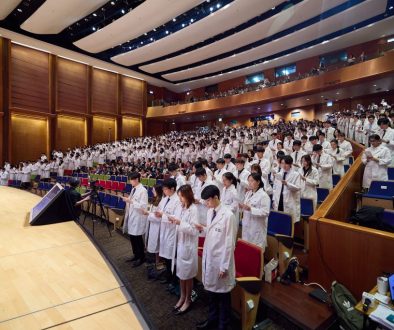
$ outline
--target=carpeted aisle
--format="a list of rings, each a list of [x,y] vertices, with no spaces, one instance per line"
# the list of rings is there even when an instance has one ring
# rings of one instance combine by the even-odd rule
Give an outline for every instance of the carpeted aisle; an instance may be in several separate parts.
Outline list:
[[[166,291],[166,285],[162,284],[158,281],[148,281],[147,276],[147,269],[145,264],[137,268],[132,268],[130,263],[124,261],[132,256],[130,243],[127,237],[118,232],[112,232],[112,237],[110,237],[106,226],[96,222],[95,231],[95,242],[110,261],[121,277],[129,291],[135,298],[137,304],[151,328],[163,330],[168,329],[194,329],[196,323],[207,318],[207,308],[203,297],[199,299],[193,304],[193,308],[187,314],[180,316],[174,316],[171,312],[172,308],[178,300],[176,296],[171,294]],[[87,217],[84,228],[91,233],[92,225],[91,219]]]

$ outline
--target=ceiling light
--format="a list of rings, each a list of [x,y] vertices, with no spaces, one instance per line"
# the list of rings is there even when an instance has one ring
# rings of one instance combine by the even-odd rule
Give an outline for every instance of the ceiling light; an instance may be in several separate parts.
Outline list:
[[[324,98],[324,96],[321,96],[321,98]]]
[[[91,30],[96,31],[96,28],[94,27],[91,28],[93,29]]]
[[[270,8],[273,10],[275,10],[275,7]]]
[[[220,8],[221,6],[221,4],[219,2],[216,6],[216,8]]]
[[[153,38],[151,36],[150,41],[153,41]]]
[[[394,42],[394,38],[391,38],[386,41],[389,43]]]
[[[182,27],[185,27],[185,25],[186,24],[182,23]]]
[[[92,16],[97,17],[97,14],[95,13],[92,14],[94,15]]]
[[[155,93],[151,90],[150,89],[149,94],[153,94]]]
[[[121,10],[122,14],[125,14],[125,10],[123,9]]]
[[[210,11],[212,12],[214,10],[213,7],[210,7]]]
[[[164,33],[169,34],[169,31],[168,30]]]
[[[176,18],[173,18],[173,22],[176,22]]]
[[[329,40],[325,40],[321,43],[324,44],[329,43]]]
[[[194,21],[193,17],[190,21],[192,24]]]
[[[283,104],[282,102],[281,106],[285,105]]]
[[[335,94],[339,95],[341,93],[338,92]]]
[[[111,1],[111,5],[115,5],[115,2],[113,1]]]
[[[22,12],[22,9],[18,8],[17,10],[18,12]]]
[[[392,10],[394,7],[394,6],[390,6],[389,9],[390,10]]]
[[[142,44],[145,42],[141,41],[141,45]]]
[[[305,100],[310,101],[310,99],[308,98]]]
[[[374,83],[373,87],[377,87],[376,83],[375,85]]]

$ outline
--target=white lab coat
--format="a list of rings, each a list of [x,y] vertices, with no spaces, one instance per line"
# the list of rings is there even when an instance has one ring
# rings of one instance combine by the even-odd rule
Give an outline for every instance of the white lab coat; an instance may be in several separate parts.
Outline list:
[[[382,142],[382,145],[387,147],[390,151],[391,156],[392,160],[390,166],[394,166],[394,129],[388,127],[385,133],[383,129],[379,129],[378,133],[381,138],[389,141],[388,143],[384,142]]]
[[[389,149],[383,145],[379,145],[379,146],[375,148],[371,146],[364,151],[362,155],[362,161],[365,165],[364,173],[363,178],[363,188],[369,189],[370,185],[372,181],[387,181],[388,179],[387,167],[391,164],[391,155]],[[378,162],[372,160],[368,162],[365,152],[369,151],[373,156],[379,160]]]
[[[198,239],[199,233],[194,225],[198,223],[198,210],[196,205],[192,204],[188,209],[182,208],[179,213],[178,211],[181,224],[176,226],[176,245],[174,245],[172,260],[175,260],[175,254],[176,256],[176,274],[180,280],[185,280],[192,279],[197,275],[198,269]]]
[[[223,182],[223,174],[227,172],[229,172],[224,168],[216,170],[214,173],[214,181],[217,186],[218,187],[221,194],[222,194],[223,188],[224,187]]]
[[[206,236],[203,249],[202,268],[202,281],[206,290],[213,292],[229,292],[235,287],[235,275],[234,252],[235,247],[234,236],[234,222],[235,224],[234,216],[230,210],[225,206],[219,205],[216,209],[216,216],[212,221],[213,213],[213,209],[209,209],[207,216],[208,216],[207,226],[204,230]],[[227,277],[219,278],[220,271],[227,272]]]
[[[379,128],[375,120],[372,124],[367,120],[364,124],[363,135],[364,135],[363,139],[364,139],[363,143],[367,146],[369,145],[369,136],[373,134],[377,134]]]
[[[224,187],[223,190],[220,200],[222,204],[223,205],[229,208],[233,213],[235,217],[234,234],[234,240],[236,241],[238,231],[239,227],[239,203],[243,201],[243,199],[240,199],[236,189],[234,185],[229,186],[228,188]]]
[[[292,215],[293,223],[300,221],[300,196],[301,180],[299,172],[291,168],[286,177],[287,185],[284,185],[283,194],[283,211],[288,214]],[[276,174],[274,183],[273,192],[273,206],[275,210],[278,210],[280,195],[282,187],[282,183],[281,181],[285,172],[283,170]]]
[[[344,162],[344,166],[345,164],[348,165],[349,163],[349,157],[351,157],[353,153],[353,149],[351,143],[348,141],[344,140],[343,142],[339,141],[338,142],[339,147],[342,149],[344,158],[345,158]]]
[[[320,157],[320,161],[319,156],[316,154],[312,155],[312,163],[317,169],[318,167],[319,175],[319,187],[322,188],[332,189],[333,188],[332,177],[332,170],[333,164],[332,157],[326,153],[323,152]],[[318,162],[319,161],[320,165],[321,166],[317,166]]]
[[[300,168],[302,166],[301,162],[301,158],[308,153],[306,153],[306,152],[301,149],[299,151],[295,151],[291,153],[291,156],[293,160],[293,165],[299,165],[296,167]]]
[[[301,179],[301,198],[305,198],[312,199],[313,201],[314,210],[316,209],[317,201],[317,189],[316,189],[319,184],[319,174],[318,170],[314,167],[312,165],[310,173],[306,174],[305,178],[307,178],[305,180]],[[304,176],[304,172],[303,168],[299,168],[299,172],[301,176]]]
[[[253,193],[253,191],[248,191],[245,196],[243,203],[251,207],[251,211],[243,210],[242,225],[242,239],[251,243],[259,246],[263,248],[267,247],[267,235],[268,217],[270,210],[271,201],[267,193],[262,188]]]
[[[162,199],[163,207],[162,211],[164,213],[161,219],[160,231],[159,248],[159,256],[171,260],[175,242],[176,229],[176,225],[169,222],[167,215],[176,215],[177,210],[181,209],[182,207],[178,196],[175,192],[170,198],[170,200],[167,204],[168,197]]]
[[[200,203],[197,205],[199,217],[199,222],[204,225],[206,225],[207,221],[207,213],[208,209],[206,205],[205,206],[205,201],[201,199],[201,193],[207,186],[211,185],[215,185],[215,182],[212,181],[208,179],[204,182],[203,182],[198,179],[197,178],[198,182],[197,187],[195,190],[195,199]]]
[[[332,173],[338,175],[341,177],[344,175],[344,165],[345,159],[343,151],[341,148],[337,148],[333,149],[331,148],[326,150],[326,153],[330,155],[332,157],[333,167]]]
[[[133,236],[137,236],[145,234],[146,228],[146,217],[142,212],[143,209],[147,209],[148,203],[148,195],[147,190],[140,183],[135,189],[134,194],[130,193],[129,199],[133,203],[127,203],[126,216],[124,221],[123,232]]]
[[[159,242],[161,219],[155,216],[154,213],[157,210],[162,210],[164,197],[160,202],[158,206],[156,207],[152,205],[151,208],[150,212],[147,218],[147,228],[145,238],[145,242],[147,250],[150,253],[158,253],[159,251]]]
[[[234,175],[239,181],[236,188],[238,195],[240,201],[242,201],[244,199],[246,191],[248,188],[248,177],[250,176],[250,172],[248,171],[244,168],[240,174],[238,170],[234,172]]]

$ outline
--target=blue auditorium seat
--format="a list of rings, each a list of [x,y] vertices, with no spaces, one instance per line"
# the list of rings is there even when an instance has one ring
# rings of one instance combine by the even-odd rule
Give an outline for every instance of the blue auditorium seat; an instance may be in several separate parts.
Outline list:
[[[389,228],[391,228],[393,232],[394,230],[394,211],[390,210],[384,210],[383,215],[382,223]]]
[[[345,173],[349,170],[350,166],[351,165],[344,165],[344,171]]]
[[[394,180],[394,167],[388,167],[388,180]]]
[[[313,204],[313,200],[308,198],[301,198],[301,217],[304,218],[308,218],[313,215],[314,211]]]
[[[332,178],[333,186],[335,187],[337,185],[341,178],[340,175],[334,174],[333,173]]]
[[[325,188],[319,188],[318,186],[317,190],[318,198],[318,203],[322,203],[326,198],[329,194],[329,189]]]
[[[293,230],[292,219],[291,215],[282,212],[276,211],[270,211],[270,213],[268,219],[268,235],[273,236],[278,235],[276,234],[292,237],[293,233]]]
[[[394,196],[394,181],[372,181],[368,192],[369,193],[363,194],[363,197],[381,199],[387,199],[392,200]]]

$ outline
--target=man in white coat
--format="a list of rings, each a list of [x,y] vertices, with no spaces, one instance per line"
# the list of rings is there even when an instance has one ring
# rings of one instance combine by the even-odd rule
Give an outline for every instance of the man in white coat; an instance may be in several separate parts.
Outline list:
[[[162,283],[168,283],[174,285],[176,280],[175,272],[173,275],[172,272],[172,260],[176,234],[176,224],[170,221],[168,217],[174,216],[182,206],[176,191],[177,184],[175,180],[170,178],[163,181],[163,192],[165,196],[162,209],[155,212],[155,216],[161,219],[159,246],[159,256],[164,259],[166,267],[166,277],[162,281]]]
[[[220,191],[220,193],[222,193],[223,187],[223,175],[224,173],[228,172],[225,168],[225,162],[223,158],[219,158],[218,160],[217,158],[216,165],[217,169],[214,173],[213,181],[218,187]]]
[[[201,197],[201,192],[202,194],[203,189],[210,185],[214,185],[216,186],[215,182],[211,180],[210,179],[207,175],[206,170],[203,168],[198,168],[195,173],[196,177],[198,178],[198,182],[197,187],[195,190],[195,201],[197,205],[199,218],[199,222],[205,225],[207,222],[207,213],[208,209],[204,201]]]
[[[391,164],[391,155],[389,149],[381,144],[381,140],[378,134],[372,134],[369,139],[369,143],[372,145],[364,151],[362,155],[362,161],[365,166],[363,177],[363,181],[362,186],[365,189],[369,189],[372,181],[387,181],[388,179],[387,167]]]
[[[186,178],[179,172],[179,168],[177,164],[173,163],[172,163],[168,165],[168,170],[171,175],[171,178],[175,179],[177,184],[176,190],[177,190],[182,186],[186,184]]]
[[[382,145],[387,147],[390,151],[392,160],[390,166],[394,166],[394,129],[391,128],[389,119],[385,118],[382,118],[378,120],[378,125],[380,128],[378,131],[378,135],[379,135],[381,139]]]
[[[203,250],[202,267],[202,280],[204,287],[208,294],[209,298],[209,312],[207,320],[197,324],[197,329],[226,329],[230,323],[231,305],[231,291],[235,285],[235,269],[234,258],[235,240],[234,242],[235,221],[234,216],[230,209],[220,204],[220,193],[218,187],[212,186],[205,187],[201,194],[202,199],[206,201],[206,204],[209,209],[207,216],[207,225],[196,224],[196,228],[205,232],[205,241]]]
[[[243,201],[247,190],[249,186],[248,182],[248,178],[250,174],[250,172],[244,168],[245,163],[244,159],[240,158],[236,158],[235,164],[237,169],[234,174],[234,175],[237,180],[237,187],[236,187],[239,200]]]
[[[300,140],[295,140],[293,143],[293,147],[294,151],[291,154],[292,159],[293,157],[293,166],[299,168],[302,166],[301,161],[302,157],[307,154],[306,153],[306,152],[302,150],[301,146],[302,144]]]
[[[351,143],[345,139],[345,134],[341,132],[339,133],[338,134],[338,145],[343,151],[343,155],[345,158],[344,164],[348,165],[349,163],[349,157],[351,157],[353,153],[353,149]]]
[[[332,189],[333,187],[332,175],[333,161],[331,156],[324,152],[322,146],[318,144],[313,146],[312,164],[318,169],[319,175],[319,187],[321,188]]]
[[[123,231],[129,235],[134,256],[135,257],[127,261],[133,262],[133,267],[137,267],[145,262],[145,255],[143,238],[146,228],[146,215],[144,215],[144,210],[146,210],[148,205],[148,195],[147,191],[140,182],[141,175],[137,172],[130,173],[130,181],[133,187],[129,197],[123,197],[123,199],[128,205],[124,222]]]
[[[300,221],[300,196],[301,182],[300,173],[292,167],[293,159],[288,154],[282,158],[281,163],[282,171],[275,175],[274,187],[273,196],[273,205],[275,210],[284,212],[292,215],[293,223]]]

